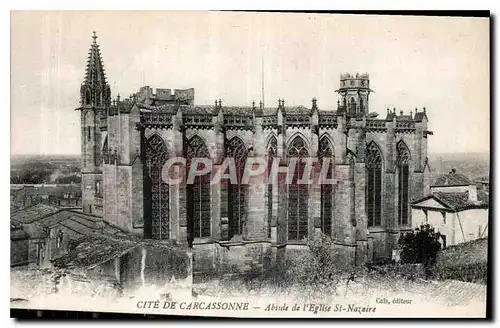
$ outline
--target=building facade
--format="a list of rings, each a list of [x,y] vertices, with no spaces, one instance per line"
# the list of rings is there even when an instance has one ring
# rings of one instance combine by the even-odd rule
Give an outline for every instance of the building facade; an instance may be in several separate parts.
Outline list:
[[[440,175],[431,185],[429,194],[411,203],[412,213],[412,222],[415,229],[422,225],[427,224],[431,225],[441,236],[441,244],[443,248],[454,245],[474,240],[488,237],[489,207],[489,195],[484,190],[478,189],[477,185],[468,178],[452,169],[452,171],[447,174]]]
[[[179,90],[142,88],[129,98],[112,100],[95,34],[81,90],[80,102],[82,143],[82,195],[84,212],[102,216],[107,221],[130,233],[146,238],[172,240],[192,246],[194,272],[249,270],[285,260],[297,251],[306,247],[305,242],[321,232],[330,236],[348,261],[361,263],[390,255],[400,232],[411,228],[410,201],[420,198],[428,192],[427,152],[428,120],[425,108],[406,115],[387,109],[386,118],[378,118],[369,108],[370,80],[367,74],[341,74],[336,108],[323,108],[314,98],[310,107],[288,105],[281,99],[272,107],[253,103],[249,106],[227,106],[219,99],[212,105],[195,105],[195,89]],[[173,157],[196,158],[210,158],[215,169],[219,168],[226,157],[234,157],[238,165],[249,159],[277,162],[281,168],[287,166],[292,158],[312,157],[318,159],[331,158],[328,174],[336,180],[336,185],[299,185],[294,177],[291,185],[282,181],[277,184],[256,183],[247,185],[226,183],[210,184],[210,174],[196,177],[193,184],[168,185],[161,177],[161,170],[168,159]],[[179,165],[175,170],[185,170]],[[298,173],[305,168],[298,166]]]

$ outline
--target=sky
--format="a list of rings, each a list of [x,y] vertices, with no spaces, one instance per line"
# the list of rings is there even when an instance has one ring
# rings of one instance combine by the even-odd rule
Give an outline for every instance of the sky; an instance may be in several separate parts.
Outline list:
[[[370,95],[370,111],[385,117],[387,107],[408,113],[426,107],[430,129],[434,134],[429,137],[428,151],[433,153],[468,152],[489,152],[490,87],[489,20],[485,18],[387,16],[273,13],[169,12],[68,12],[11,12],[11,154],[80,154],[80,134],[79,91],[92,38],[92,32],[96,30],[107,77],[113,95],[129,96],[143,85],[159,88],[195,88],[195,104],[213,104],[215,99],[221,99],[223,105],[249,105],[262,99],[262,82],[266,106],[276,106],[279,98],[285,99],[285,105],[303,105],[310,107],[312,98],[316,96],[319,109],[335,110],[340,73],[370,73],[370,86],[375,92]]]

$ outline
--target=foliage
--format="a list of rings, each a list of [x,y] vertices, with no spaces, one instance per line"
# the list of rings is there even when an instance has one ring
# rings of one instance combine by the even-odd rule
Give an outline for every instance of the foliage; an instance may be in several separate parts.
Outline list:
[[[488,259],[487,255],[488,251],[488,238],[483,238],[456,245],[451,246],[439,253],[437,258],[435,267],[433,269],[433,274],[436,279],[452,279],[470,282],[487,283],[488,263]]]
[[[29,169],[16,172],[11,172],[11,176],[10,181],[11,184],[39,184],[48,183],[50,180],[51,171],[43,169]]]
[[[402,249],[401,256],[401,261],[404,263],[409,263],[413,264],[418,263],[423,263],[427,269],[428,268],[435,263],[437,255],[441,248],[441,245],[439,241],[440,237],[439,233],[434,231],[434,228],[427,224],[428,225],[423,225],[419,228],[401,235],[399,239],[399,244]]]
[[[294,284],[299,285],[316,287],[318,291],[330,292],[334,292],[341,281],[349,277],[353,271],[353,262],[347,263],[349,256],[343,258],[334,244],[331,238],[324,234],[320,233],[312,240],[308,241],[308,252],[298,255],[294,259],[294,263],[290,265],[287,273]]]
[[[443,279],[441,280],[451,279],[469,282],[482,283],[487,284],[487,279],[488,267],[487,262],[476,262],[474,263],[461,264],[453,265],[436,265],[433,271],[437,279]]]
[[[71,175],[58,177],[57,177],[55,181],[56,184],[77,184],[81,183],[81,177],[76,174]]]

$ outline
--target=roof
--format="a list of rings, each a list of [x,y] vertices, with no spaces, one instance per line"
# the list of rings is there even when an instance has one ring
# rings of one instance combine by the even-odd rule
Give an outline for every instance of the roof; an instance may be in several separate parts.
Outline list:
[[[428,122],[428,118],[425,111],[421,112],[416,112],[414,118],[414,119],[416,122],[420,122],[423,121],[424,117]]]
[[[38,204],[31,206],[11,213],[11,221],[16,222],[23,224],[29,224],[60,211],[60,208],[43,204]]]
[[[69,193],[74,194],[81,195],[81,186],[76,184],[72,185],[68,184],[66,185],[35,185],[25,186],[19,189],[13,189],[11,186],[11,195],[14,191],[15,194],[20,193],[28,196],[31,195],[35,196],[50,195],[59,196],[65,193]]]
[[[312,110],[304,106],[285,106],[284,108],[284,112],[287,114],[310,114],[311,111]]]
[[[459,173],[455,173],[451,172],[451,173],[440,175],[431,186],[432,187],[437,187],[458,186],[466,186],[471,185],[473,184],[471,180],[464,175]]]
[[[108,235],[126,235],[118,228],[110,225],[106,222],[102,220],[98,220],[92,217],[84,216],[72,215],[57,222],[47,222],[42,225],[49,227],[62,226],[75,232],[84,235],[90,235],[97,232]]]
[[[337,115],[337,111],[333,110],[318,110],[318,114],[321,116],[326,115],[324,116],[333,115]]]
[[[86,236],[78,240],[78,244],[63,255],[52,260],[54,266],[61,268],[70,268],[91,269],[94,267],[107,262],[126,253],[139,245],[136,242],[130,239],[124,238],[117,239],[101,235],[92,235],[90,236]]]
[[[249,106],[224,106],[221,108],[224,115],[243,116],[252,116],[253,114],[253,107]]]
[[[468,199],[469,197],[468,192],[451,193],[445,192],[437,192],[433,194],[436,199],[439,200],[445,204],[452,209],[458,209],[464,207],[468,204]]]
[[[465,192],[434,192],[426,196],[411,203],[412,206],[419,206],[419,203],[429,199],[433,199],[435,200],[447,209],[454,212],[474,208],[488,208],[489,204],[487,194],[483,192],[478,192],[478,201],[473,201],[469,200],[469,195],[467,191]]]
[[[93,234],[77,240],[74,247],[70,249],[67,253],[52,260],[53,265],[60,268],[92,269],[115,258],[119,257],[125,254],[139,246],[143,245],[158,250],[165,249],[168,253],[175,252],[180,252],[184,254],[190,250],[179,245],[175,245],[170,241],[146,240],[132,236],[110,236]]]

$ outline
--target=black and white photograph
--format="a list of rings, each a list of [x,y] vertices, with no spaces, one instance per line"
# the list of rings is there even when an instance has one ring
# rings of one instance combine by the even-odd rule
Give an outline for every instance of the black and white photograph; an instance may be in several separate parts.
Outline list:
[[[477,16],[287,12],[184,11],[11,11],[10,82],[10,309],[16,310],[89,312],[96,318],[107,313],[165,316],[260,318],[487,318],[490,184],[490,12]]]

